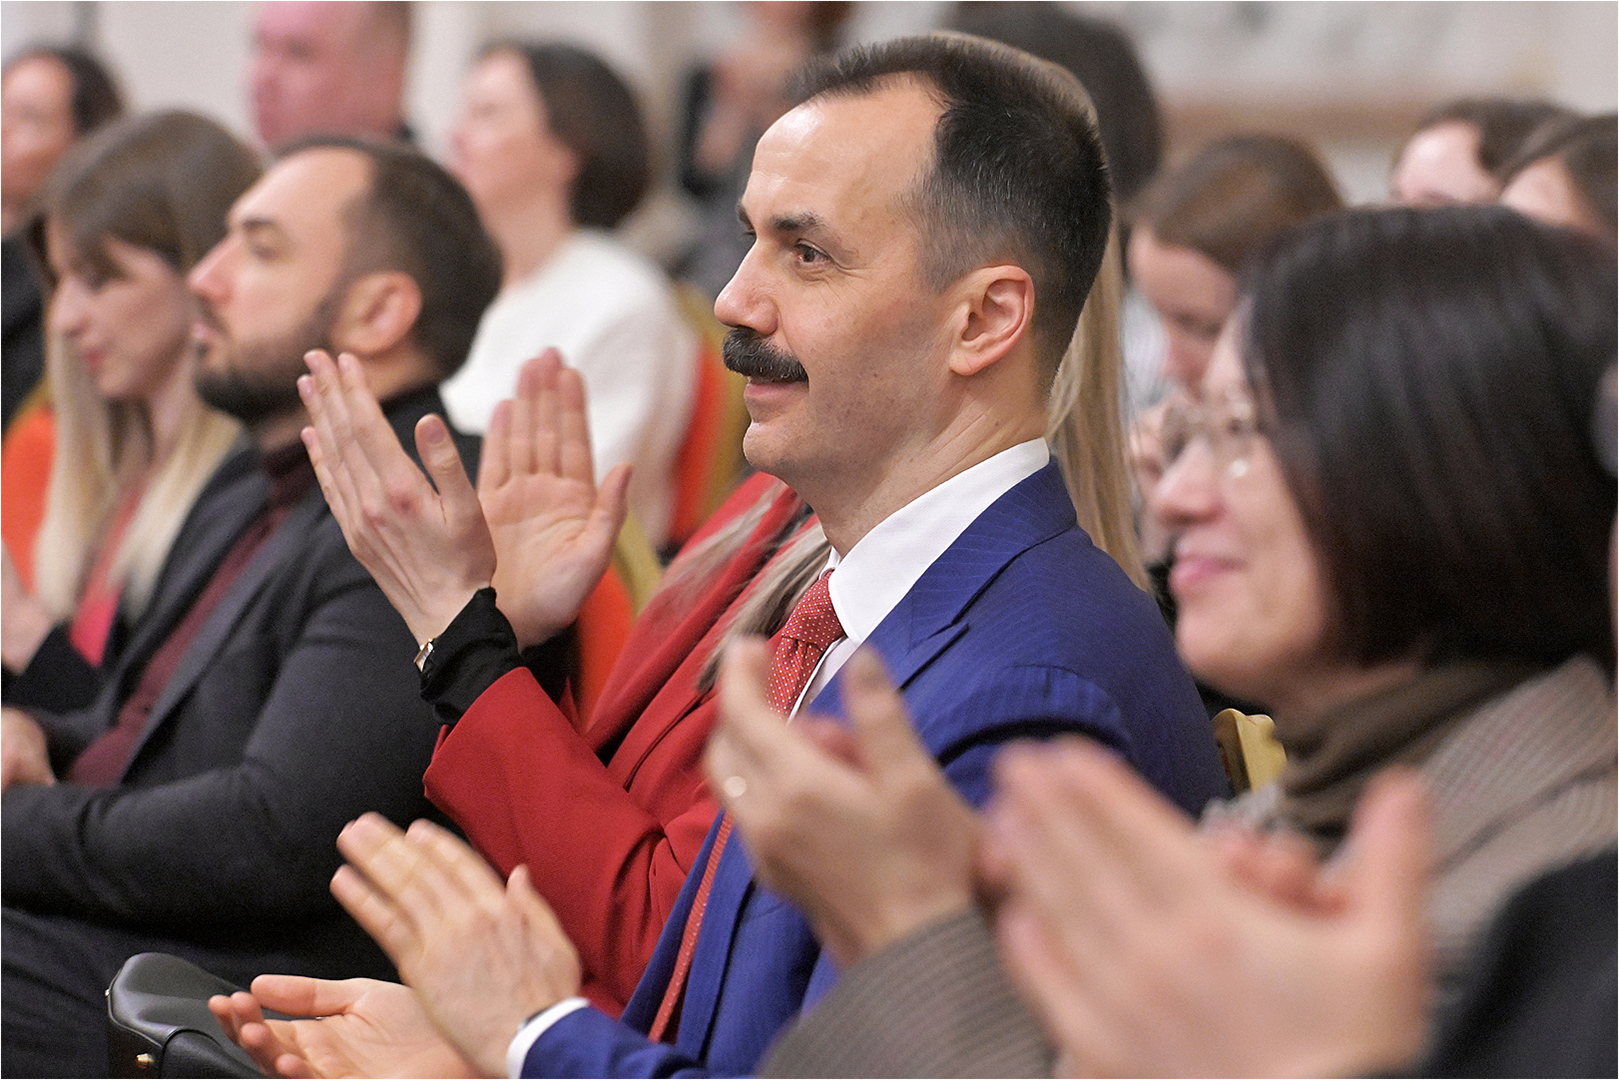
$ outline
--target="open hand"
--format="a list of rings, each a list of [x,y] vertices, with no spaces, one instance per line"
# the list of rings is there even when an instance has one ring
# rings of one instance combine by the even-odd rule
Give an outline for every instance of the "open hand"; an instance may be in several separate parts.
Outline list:
[[[497,555],[494,579],[499,607],[511,623],[522,648],[543,641],[570,625],[609,564],[616,538],[625,516],[630,466],[620,465],[596,488],[582,380],[577,372],[564,366],[556,350],[548,350],[522,367],[515,397],[497,406],[484,440],[477,491]]]
[[[298,387],[312,422],[302,433],[323,492],[354,555],[369,571],[421,645],[441,633],[479,589],[490,585],[495,569],[495,551],[480,505],[443,419],[425,416],[416,427],[416,444],[432,485],[405,453],[367,385],[358,361],[346,353],[335,362],[318,349],[305,356],[311,373],[299,379]]]
[[[849,965],[924,926],[962,912],[972,904],[972,865],[979,829],[978,817],[958,796],[912,729],[904,704],[873,651],[862,649],[842,669],[844,703],[853,731],[832,720],[800,715],[790,727],[768,703],[765,683],[769,662],[763,642],[740,642],[727,652],[720,682],[720,720],[708,748],[706,765],[711,784],[724,800],[756,864],[760,880],[804,910],[822,943],[842,966]]]
[[[49,785],[57,783],[49,761],[46,736],[40,725],[24,712],[15,708],[7,707],[0,710],[0,793],[16,785]]]
[[[349,863],[333,876],[332,893],[391,958],[432,1022],[484,1075],[504,1075],[507,1046],[527,1017],[579,993],[581,978],[578,956],[551,910],[529,883],[526,867],[517,867],[506,884],[463,842],[428,821],[416,821],[405,833],[377,814],[366,814],[345,828],[337,845]]]
[[[209,1007],[222,1027],[268,1075],[292,1077],[471,1077],[479,1074],[433,1027],[412,990],[400,984],[367,979],[332,981],[297,976],[261,975],[253,981],[252,992],[210,998]],[[264,1018],[264,1008],[307,1019],[283,1020]]]

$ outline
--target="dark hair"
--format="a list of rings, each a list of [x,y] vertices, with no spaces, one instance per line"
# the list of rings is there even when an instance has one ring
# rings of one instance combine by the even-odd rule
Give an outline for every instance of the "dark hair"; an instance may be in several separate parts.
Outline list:
[[[1251,278],[1243,354],[1264,425],[1324,569],[1338,612],[1339,647],[1363,664],[1417,654],[1429,663],[1464,658],[1555,663],[1583,650],[1612,668],[1615,646],[1606,604],[1608,539],[1617,495],[1590,442],[1595,387],[1616,354],[1616,274],[1612,251],[1595,239],[1536,223],[1503,207],[1356,210],[1310,222],[1284,238]]]
[[[43,214],[63,230],[71,243],[75,257],[108,278],[119,274],[104,245],[108,236],[156,253],[178,273],[184,274],[224,237],[229,206],[258,179],[261,171],[257,155],[214,120],[182,110],[140,115],[104,128],[71,149],[53,173],[42,198]],[[32,235],[37,246],[41,239],[37,230]]]
[[[1133,224],[1149,226],[1160,241],[1198,251],[1234,276],[1240,276],[1250,260],[1281,232],[1310,218],[1342,208],[1343,203],[1330,174],[1310,147],[1293,139],[1271,135],[1233,135],[1209,143],[1187,163],[1155,179],[1132,211]]]
[[[1480,167],[1498,182],[1504,182],[1506,168],[1519,153],[1525,141],[1541,126],[1554,119],[1574,117],[1573,113],[1562,107],[1546,101],[1496,98],[1467,98],[1442,104],[1425,116],[1414,131],[1413,135],[1444,123],[1466,123],[1479,132],[1477,160]]]
[[[941,290],[970,270],[993,259],[1012,258],[1032,276],[1037,300],[1031,328],[1041,358],[1052,373],[1069,343],[1106,248],[1111,218],[1110,188],[1102,149],[1079,83],[1058,68],[1003,45],[968,36],[943,34],[899,39],[847,51],[825,61],[812,62],[801,78],[796,99],[801,102],[823,95],[857,96],[875,91],[883,79],[914,76],[942,100],[943,110],[936,127],[933,169],[906,201],[919,222],[924,243],[923,272],[932,287]]]
[[[463,365],[481,317],[500,289],[503,262],[498,248],[484,229],[469,194],[445,169],[413,147],[353,137],[321,135],[298,140],[277,153],[278,160],[316,149],[349,149],[366,157],[371,165],[371,188],[345,210],[350,238],[345,280],[378,270],[400,271],[412,277],[422,294],[422,308],[411,331],[412,339],[433,365],[440,379],[447,378]]]
[[[1554,158],[1562,165],[1573,186],[1591,213],[1606,226],[1610,237],[1619,229],[1619,206],[1615,206],[1619,190],[1619,119],[1613,112],[1589,117],[1569,117],[1552,120],[1535,132],[1504,171],[1503,180],[1508,183],[1522,170],[1542,159]]]
[[[612,229],[639,204],[650,182],[649,142],[641,112],[631,90],[607,63],[588,51],[569,45],[501,39],[484,46],[480,59],[502,52],[513,53],[525,62],[552,134],[572,151],[580,164],[570,192],[570,211],[574,224]]]
[[[89,52],[76,46],[32,46],[6,61],[3,71],[8,72],[19,63],[32,59],[48,58],[60,64],[68,71],[72,85],[70,97],[70,110],[76,135],[84,136],[121,117],[124,112],[122,97],[115,82],[105,66]]]
[[[1111,23],[1071,11],[1057,5],[1029,0],[971,0],[956,5],[950,28],[1007,44],[1065,68],[1080,80],[1093,101],[1116,201],[1122,206],[1133,200],[1160,167],[1163,151],[1163,124],[1152,86],[1127,32]]]

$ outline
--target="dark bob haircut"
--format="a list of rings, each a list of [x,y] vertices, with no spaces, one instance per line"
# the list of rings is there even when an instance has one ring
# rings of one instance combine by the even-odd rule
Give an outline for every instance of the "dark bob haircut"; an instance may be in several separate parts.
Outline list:
[[[371,167],[371,189],[345,209],[350,241],[345,272],[349,279],[380,270],[404,272],[414,280],[422,296],[422,307],[410,335],[442,380],[455,373],[464,362],[483,312],[498,293],[502,277],[502,254],[483,227],[469,194],[443,167],[408,145],[324,134],[296,141],[276,153],[278,161],[312,150],[331,148],[352,150],[367,158]]]
[[[5,62],[4,72],[23,62],[34,59],[52,59],[68,72],[72,86],[69,106],[76,135],[83,137],[124,115],[124,103],[116,83],[103,63],[86,50],[71,45],[54,45],[29,47]]]
[[[507,51],[522,59],[540,99],[551,133],[574,153],[579,164],[570,195],[571,218],[576,225],[612,229],[638,205],[651,182],[649,142],[643,118],[633,93],[613,69],[593,53],[569,45],[501,39],[484,46],[479,59]]]
[[[1607,601],[1608,544],[1617,492],[1591,445],[1592,403],[1616,347],[1616,276],[1612,250],[1591,238],[1536,223],[1502,207],[1354,211],[1315,220],[1280,241],[1251,276],[1243,355],[1267,432],[1336,600],[1339,651],[1362,664],[1414,656],[1431,664],[1461,658],[1552,664],[1586,651],[1612,670],[1614,641]]]
[[[1005,258],[1021,266],[1034,281],[1036,302],[1031,328],[1046,370],[1053,374],[1071,338],[1106,249],[1111,221],[1111,191],[1102,147],[1082,86],[1066,71],[1005,45],[957,33],[898,39],[846,51],[829,60],[812,63],[798,82],[797,102],[830,95],[854,97],[880,90],[891,79],[916,78],[940,99],[943,109],[935,131],[933,170],[908,198],[923,238],[923,273],[930,286],[940,291],[974,268]]]

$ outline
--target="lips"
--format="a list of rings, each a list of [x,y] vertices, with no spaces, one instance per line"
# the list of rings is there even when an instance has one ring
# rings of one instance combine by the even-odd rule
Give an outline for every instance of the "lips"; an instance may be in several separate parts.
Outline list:
[[[1174,565],[1169,578],[1169,588],[1178,600],[1203,588],[1222,575],[1237,568],[1240,564],[1237,559],[1195,550],[1184,550],[1177,546]]]

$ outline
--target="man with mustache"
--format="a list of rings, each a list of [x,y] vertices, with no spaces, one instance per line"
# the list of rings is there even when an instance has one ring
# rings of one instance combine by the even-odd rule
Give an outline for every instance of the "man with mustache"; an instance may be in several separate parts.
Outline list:
[[[474,1068],[484,1075],[660,1075],[751,1070],[774,1033],[837,977],[803,918],[760,886],[695,770],[712,720],[714,655],[728,633],[777,634],[768,695],[779,712],[839,713],[840,669],[862,643],[877,650],[902,689],[921,738],[970,802],[988,795],[988,765],[1006,740],[1081,731],[1112,746],[1181,806],[1198,806],[1224,789],[1208,723],[1153,604],[1076,523],[1070,486],[1083,494],[1085,522],[1107,542],[1126,515],[1123,479],[1113,383],[1090,386],[1083,420],[1107,435],[1080,440],[1087,459],[1065,480],[1044,439],[1054,384],[1071,392],[1072,363],[1059,370],[1109,237],[1109,199],[1101,149],[1079,84],[1023,54],[971,38],[903,39],[855,52],[811,74],[802,100],[761,138],[740,213],[754,244],[715,310],[733,329],[725,359],[748,377],[746,454],[761,471],[671,569],[583,735],[515,663],[519,651],[567,622],[621,510],[622,477],[590,485],[578,385],[549,362],[531,367],[506,420],[550,415],[515,470],[571,496],[572,510],[487,516],[450,468],[413,483],[374,433],[364,392],[323,360],[314,363],[318,468],[351,538],[422,644],[424,690],[458,720],[436,750],[427,789],[509,881],[505,886],[462,844],[429,825],[401,832],[368,815],[345,831],[334,892],[395,958],[410,988],[265,977],[246,995],[214,999],[215,1011],[266,1068],[368,1075]],[[857,731],[822,732],[835,751],[874,764],[883,754]],[[325,1019],[260,1023],[258,1004]],[[366,489],[388,490],[397,513],[374,513]],[[565,574],[541,573],[547,537]]]
[[[480,314],[499,286],[499,256],[466,195],[447,173],[413,150],[329,141],[289,151],[232,207],[226,238],[195,268],[189,279],[202,313],[197,325],[199,390],[211,404],[239,416],[255,443],[221,467],[191,513],[155,586],[154,597],[105,692],[79,714],[24,716],[7,710],[4,749],[9,775],[27,775],[4,792],[4,1071],[7,1075],[104,1075],[108,1067],[104,989],[129,955],[145,951],[175,952],[240,983],[263,971],[296,969],[311,975],[389,974],[388,961],[331,900],[328,889],[340,827],[359,812],[376,810],[402,823],[431,810],[419,788],[438,724],[414,691],[409,631],[350,552],[328,509],[299,436],[305,417],[296,386],[308,348],[345,349],[402,433],[442,406],[435,387],[464,357]],[[423,446],[445,453],[453,438],[440,420],[422,424]],[[9,766],[27,757],[32,767],[12,774]]]

